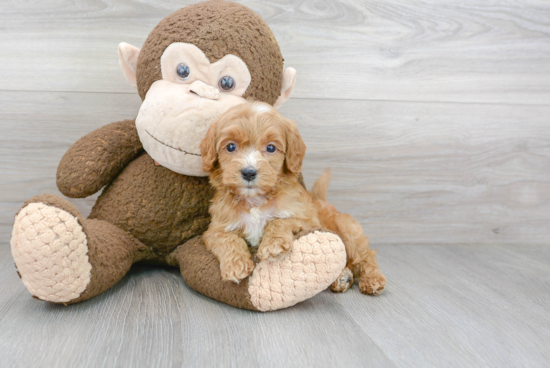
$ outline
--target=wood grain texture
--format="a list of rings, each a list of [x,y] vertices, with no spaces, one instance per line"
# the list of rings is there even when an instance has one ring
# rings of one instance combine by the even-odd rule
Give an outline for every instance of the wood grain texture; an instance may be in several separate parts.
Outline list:
[[[55,185],[56,168],[62,155],[78,138],[108,123],[135,117],[141,102],[134,90],[125,83],[115,55],[120,40],[139,46],[162,17],[193,1],[151,0],[8,0],[0,2],[0,295],[0,367],[198,367],[211,366],[314,367],[549,366],[550,339],[550,149],[550,4],[542,1],[475,2],[322,0],[242,1],[265,18],[279,40],[287,65],[299,69],[295,96],[280,111],[297,122],[308,147],[303,173],[309,186],[327,165],[334,169],[329,201],[358,219],[370,237],[388,281],[388,289],[378,298],[365,297],[355,288],[340,296],[325,292],[291,309],[265,314],[233,309],[202,296],[187,288],[177,270],[137,267],[109,292],[87,302],[64,308],[33,300],[15,273],[9,243],[14,215],[24,201],[38,193],[59,193]],[[86,216],[97,196],[72,201]]]
[[[436,0],[424,1],[406,1],[320,0],[263,2],[250,0],[242,2],[264,17],[279,40],[287,65],[295,67],[298,72],[295,98],[326,98],[419,101],[445,101],[537,104],[548,104],[550,97],[550,4],[542,1],[477,2],[452,1],[442,4]],[[0,90],[84,91],[133,93],[133,89],[126,84],[119,69],[116,51],[118,43],[124,41],[140,47],[150,31],[164,16],[193,1],[94,1],[90,0],[28,1],[11,0],[0,2],[0,63]]]
[[[423,367],[436,366],[547,367],[550,342],[550,317],[546,310],[550,300],[549,253],[545,247],[465,246],[380,246],[379,253],[380,265],[388,277],[388,289],[379,297],[368,297],[359,293],[357,286],[343,294],[333,294],[328,290],[307,301],[287,310],[263,314],[236,309],[209,299],[189,289],[175,269],[136,268],[112,289],[95,299],[68,307],[51,305],[32,299],[16,275],[7,248],[0,249],[0,344],[0,367],[114,367],[194,367],[217,366],[237,367],[250,366],[275,367],[349,367],[392,366]],[[2,244],[8,240],[2,235]]]
[[[549,123],[550,107],[542,106],[433,103],[296,99],[288,102],[280,111],[297,122],[308,147],[303,174],[309,186],[326,167],[332,167],[333,177],[328,199],[342,211],[350,213],[362,223],[373,244],[449,244],[453,243],[494,244],[548,244],[550,233],[548,222],[550,215],[550,130],[543,127]],[[55,173],[62,155],[78,138],[107,123],[137,116],[140,101],[137,95],[81,93],[10,92],[0,92],[0,125],[6,127],[8,134],[0,136],[0,155],[6,180],[0,181],[0,201],[7,207],[2,223],[11,224],[15,212],[26,199],[41,193],[59,193],[55,185]],[[89,212],[95,197],[74,201],[85,216]]]
[[[11,259],[4,250],[0,255],[0,345],[2,349],[0,356],[0,366],[5,367],[209,367],[225,366],[230,367],[324,367],[343,365],[350,367],[371,366],[395,366],[392,362],[371,339],[360,330],[351,318],[333,318],[333,313],[343,312],[329,293],[324,299],[304,302],[300,307],[267,314],[236,309],[204,297],[187,287],[177,269],[159,269],[138,267],[109,291],[87,302],[67,307],[32,300],[16,275]],[[331,336],[331,330],[338,338]]]

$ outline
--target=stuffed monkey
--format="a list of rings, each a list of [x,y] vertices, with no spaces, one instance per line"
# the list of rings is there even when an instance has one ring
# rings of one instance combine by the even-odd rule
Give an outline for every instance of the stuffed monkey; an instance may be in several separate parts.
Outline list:
[[[104,189],[86,220],[68,200],[52,195],[44,194],[29,199],[16,215],[11,241],[12,253],[23,283],[35,298],[52,303],[72,304],[89,299],[107,290],[122,278],[135,262],[145,262],[179,267],[186,283],[200,293],[236,307],[264,311],[288,307],[313,296],[325,289],[338,277],[346,263],[345,247],[337,235],[324,231],[315,231],[297,236],[290,253],[281,260],[260,262],[250,277],[237,284],[222,280],[218,260],[205,249],[200,237],[209,224],[208,206],[214,192],[202,167],[199,145],[211,122],[227,109],[252,98],[279,107],[293,91],[296,71],[290,67],[283,71],[283,60],[278,44],[266,23],[247,7],[232,2],[213,0],[185,7],[163,19],[151,32],[141,50],[126,43],[119,44],[119,60],[125,77],[137,90],[143,101],[136,119],[109,124],[81,138],[63,156],[57,171],[57,187],[69,198],[84,198]]]

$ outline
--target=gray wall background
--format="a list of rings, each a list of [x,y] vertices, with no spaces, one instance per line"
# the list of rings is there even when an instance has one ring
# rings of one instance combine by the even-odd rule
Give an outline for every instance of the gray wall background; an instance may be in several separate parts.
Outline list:
[[[299,72],[294,96],[280,111],[297,122],[309,148],[303,172],[309,185],[329,165],[334,173],[329,199],[341,210],[352,214],[362,223],[373,244],[547,244],[550,239],[550,16],[545,2],[412,1],[241,1],[264,17],[280,43],[287,64]],[[0,190],[0,220],[2,234],[9,235],[14,214],[25,200],[39,193],[58,193],[55,184],[56,167],[63,153],[80,137],[105,124],[136,116],[141,100],[125,81],[117,62],[117,46],[122,40],[140,47],[151,29],[166,15],[192,1],[136,1],[51,0],[38,2],[1,1],[0,6]],[[74,201],[87,214],[95,198]]]

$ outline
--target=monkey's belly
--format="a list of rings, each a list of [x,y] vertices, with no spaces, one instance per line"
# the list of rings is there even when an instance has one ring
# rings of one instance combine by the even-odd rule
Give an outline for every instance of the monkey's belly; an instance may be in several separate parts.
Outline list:
[[[197,235],[201,234],[207,229],[210,219],[208,212],[209,201],[213,197],[214,189],[209,185],[207,177],[190,177],[175,173],[161,166],[155,166],[152,158],[147,154],[142,154],[128,165],[111,184],[106,187],[96,203],[89,217],[107,221],[129,232],[146,245],[151,246],[160,257],[164,257],[179,245]]]

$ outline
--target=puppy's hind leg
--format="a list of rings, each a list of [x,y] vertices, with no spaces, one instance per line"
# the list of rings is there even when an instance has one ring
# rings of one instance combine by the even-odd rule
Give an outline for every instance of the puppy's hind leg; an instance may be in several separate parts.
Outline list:
[[[359,285],[361,293],[369,295],[378,295],[384,290],[386,283],[386,277],[381,273],[376,260],[376,250],[368,249],[368,254],[365,261],[361,262],[356,266],[357,272],[359,275]]]
[[[332,226],[329,226],[329,230],[334,225],[334,229],[344,242],[348,258],[348,262],[347,266],[353,273],[356,278],[358,278],[360,290],[363,294],[374,295],[378,295],[384,290],[386,283],[386,279],[379,269],[376,258],[377,251],[369,248],[369,242],[360,225],[353,217],[347,214],[341,214],[335,210]]]
[[[345,267],[342,271],[338,278],[332,283],[330,287],[331,291],[335,292],[342,293],[348,290],[352,286],[354,282],[354,278],[353,273],[348,267]]]

